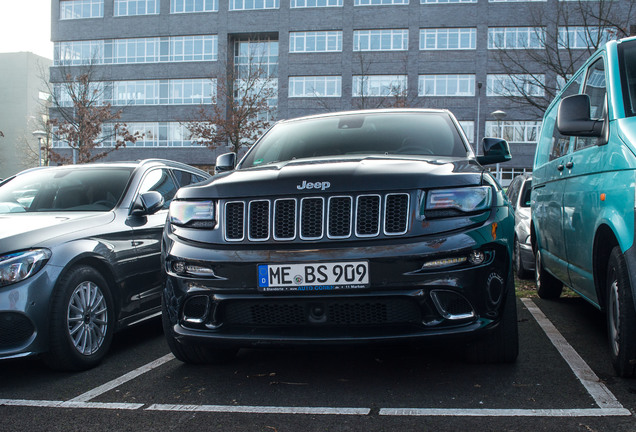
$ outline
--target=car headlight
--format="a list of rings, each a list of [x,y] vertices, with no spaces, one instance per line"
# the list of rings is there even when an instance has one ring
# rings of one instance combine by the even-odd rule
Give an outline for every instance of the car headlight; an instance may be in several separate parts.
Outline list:
[[[208,229],[216,227],[216,207],[214,201],[172,201],[170,206],[168,218],[171,224],[182,227],[201,228],[206,228]]]
[[[35,250],[22,251],[0,256],[0,286],[7,286],[24,280],[34,275],[44,266],[51,256],[51,252],[47,249],[33,249]]]
[[[492,203],[492,189],[488,186],[481,186],[479,187],[469,187],[461,188],[432,190],[428,192],[423,200],[424,205],[420,206],[422,215],[443,217],[444,216],[455,216],[467,213],[474,213],[484,211],[490,208]]]

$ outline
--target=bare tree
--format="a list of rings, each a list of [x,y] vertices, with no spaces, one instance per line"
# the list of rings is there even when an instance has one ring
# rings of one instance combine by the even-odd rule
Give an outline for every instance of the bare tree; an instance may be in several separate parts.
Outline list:
[[[217,80],[217,91],[213,98],[215,102],[212,106],[208,105],[201,105],[192,119],[184,122],[191,134],[191,138],[213,149],[223,145],[230,145],[233,152],[239,152],[242,145],[252,145],[258,138],[270,125],[276,109],[272,101],[277,95],[277,88],[275,80],[270,77],[265,67],[258,61],[250,59],[249,64],[239,67],[228,64],[223,77]]]
[[[50,149],[50,160],[57,163],[68,163],[72,162],[87,163],[102,159],[110,153],[125,146],[127,141],[133,143],[143,136],[138,132],[130,133],[126,125],[120,121],[122,110],[115,110],[104,96],[104,82],[99,80],[96,75],[96,67],[92,63],[87,65],[74,68],[65,67],[61,69],[61,81],[54,83],[47,83],[48,89],[51,96],[51,115],[48,121],[54,140],[65,142],[73,150],[73,157],[69,157]]]
[[[504,75],[514,77],[501,84],[502,95],[518,105],[535,108],[540,111],[544,111],[561,88],[586,59],[609,39],[624,37],[629,35],[631,22],[634,18],[634,1],[601,0],[593,2],[582,0],[575,1],[559,1],[545,8],[535,7],[529,9],[530,23],[534,33],[531,37],[535,44],[527,49],[507,49],[503,39],[491,41],[497,48],[494,57]],[[567,31],[575,27],[582,28],[582,32]]]

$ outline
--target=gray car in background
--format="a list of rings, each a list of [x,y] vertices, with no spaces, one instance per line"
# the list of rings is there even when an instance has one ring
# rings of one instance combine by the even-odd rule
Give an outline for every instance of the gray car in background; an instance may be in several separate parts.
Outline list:
[[[115,331],[159,313],[161,288],[160,269],[160,242],[169,204],[179,187],[202,181],[210,177],[207,173],[184,164],[161,160],[146,160],[137,162],[92,164],[54,167],[24,171],[0,185],[0,360],[39,354],[53,369],[80,370],[95,366],[107,352]]]
[[[532,175],[528,174],[522,174],[514,178],[507,190],[507,194],[513,206],[515,213],[515,234],[513,256],[513,263],[515,272],[519,278],[530,278],[534,271],[535,265],[534,254],[532,248],[530,236]]]

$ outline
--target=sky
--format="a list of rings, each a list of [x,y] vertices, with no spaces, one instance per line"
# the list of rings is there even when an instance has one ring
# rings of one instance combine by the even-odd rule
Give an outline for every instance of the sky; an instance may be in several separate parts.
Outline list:
[[[53,58],[53,44],[50,40],[51,32],[50,28],[51,14],[51,0],[0,0],[0,53],[29,51],[41,56],[51,59]]]

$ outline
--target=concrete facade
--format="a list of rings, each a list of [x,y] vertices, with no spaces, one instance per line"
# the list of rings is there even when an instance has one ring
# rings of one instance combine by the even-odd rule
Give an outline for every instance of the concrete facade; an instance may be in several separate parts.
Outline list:
[[[549,17],[562,2],[557,0],[519,2],[478,0],[473,3],[420,4],[420,0],[410,0],[408,5],[354,6],[354,0],[343,0],[343,7],[290,8],[290,0],[280,0],[279,9],[228,11],[228,0],[218,0],[218,12],[170,14],[171,0],[160,0],[160,14],[113,17],[113,0],[104,0],[103,17],[86,19],[60,20],[60,0],[52,0],[52,38],[54,42],[84,40],[190,35],[218,35],[218,61],[200,62],[102,65],[99,69],[108,80],[166,79],[221,76],[232,53],[231,41],[239,37],[270,37],[278,40],[278,119],[289,118],[327,110],[346,110],[356,106],[352,94],[352,77],[365,69],[366,74],[408,74],[408,98],[410,106],[450,109],[460,121],[471,121],[479,136],[472,142],[478,142],[485,134],[487,123],[497,121],[491,114],[498,109],[507,112],[504,121],[541,121],[542,113],[538,109],[517,106],[505,97],[486,96],[487,74],[504,73],[502,65],[496,60],[497,50],[488,49],[488,27],[527,27],[535,25],[537,7]],[[480,91],[475,84],[475,95],[467,97],[418,97],[418,76],[422,74],[474,74],[476,83],[482,83]],[[108,157],[117,160],[144,157],[164,157],[198,165],[211,165],[217,153],[225,151],[193,147],[187,148],[149,147],[118,150]],[[361,29],[408,29],[408,51],[366,51],[360,61],[360,53],[353,51],[353,33]],[[470,27],[476,28],[476,48],[468,50],[420,50],[420,29]],[[288,98],[288,80],[290,76],[313,76],[317,75],[340,75],[342,79],[342,96],[318,101],[314,98]],[[342,51],[333,53],[289,53],[290,31],[342,30]],[[123,121],[182,121],[192,115],[196,106],[133,106],[125,109]],[[535,144],[527,142],[510,142],[514,160],[507,166],[517,169],[531,169]]]
[[[37,156],[38,140],[32,135],[32,131],[42,128],[36,117],[43,115],[41,95],[47,90],[40,73],[47,73],[52,61],[29,52],[0,53],[0,130],[5,136],[0,138],[0,178],[5,178],[23,169],[37,165]]]

